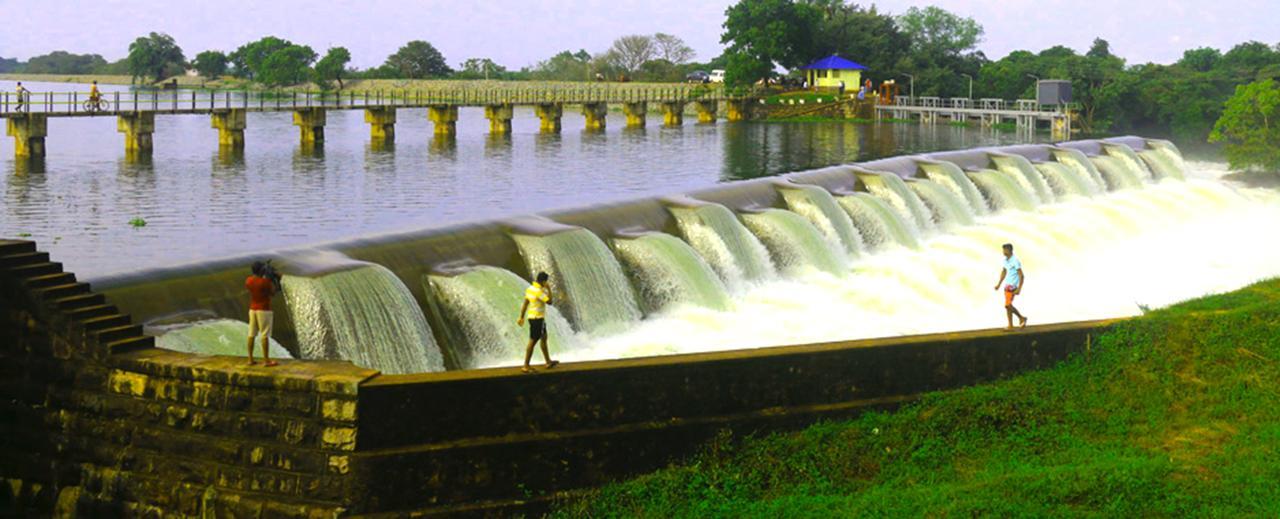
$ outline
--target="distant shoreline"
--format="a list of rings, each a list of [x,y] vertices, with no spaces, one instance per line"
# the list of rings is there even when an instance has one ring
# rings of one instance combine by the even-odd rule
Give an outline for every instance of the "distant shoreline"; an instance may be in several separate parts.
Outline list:
[[[579,88],[593,87],[616,89],[641,88],[696,88],[700,86],[685,83],[607,82],[573,82],[567,81],[427,79],[347,79],[341,92],[348,93],[407,91],[464,85],[483,86],[487,88],[526,88],[532,85],[558,85]],[[87,84],[95,80],[104,85],[124,85],[155,86],[176,80],[180,88],[198,88],[220,90],[268,90],[291,91],[319,91],[318,86],[309,83],[277,88],[266,88],[246,80],[225,76],[221,79],[211,80],[196,76],[175,76],[158,83],[135,83],[130,76],[123,75],[2,73],[0,80],[58,83]]]

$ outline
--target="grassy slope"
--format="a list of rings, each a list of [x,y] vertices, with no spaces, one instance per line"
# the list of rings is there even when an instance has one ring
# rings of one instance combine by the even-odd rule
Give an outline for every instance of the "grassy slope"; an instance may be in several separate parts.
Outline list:
[[[1125,323],[1093,344],[1091,353],[1049,369],[986,385],[930,395],[898,412],[867,414],[851,422],[823,423],[798,432],[740,440],[724,438],[711,444],[704,454],[658,472],[604,488],[557,513],[566,516],[723,516],[910,516],[965,517],[973,515],[1020,516],[1280,516],[1280,280],[1271,280],[1231,293],[1187,302]]]

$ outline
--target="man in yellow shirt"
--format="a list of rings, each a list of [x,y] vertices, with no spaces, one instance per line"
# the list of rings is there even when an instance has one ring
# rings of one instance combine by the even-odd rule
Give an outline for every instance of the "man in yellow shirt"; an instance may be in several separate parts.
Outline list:
[[[555,367],[560,362],[552,360],[549,355],[545,325],[545,317],[546,305],[551,303],[549,276],[544,271],[537,274],[535,282],[526,289],[523,302],[517,324],[522,327],[527,313],[530,326],[530,338],[528,342],[522,372],[531,373],[530,363],[535,343],[541,341],[541,350],[548,369]]]

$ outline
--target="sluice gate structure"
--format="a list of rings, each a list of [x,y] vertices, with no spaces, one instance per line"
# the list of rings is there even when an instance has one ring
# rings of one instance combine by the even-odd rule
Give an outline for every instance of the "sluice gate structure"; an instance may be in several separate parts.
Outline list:
[[[542,269],[559,281],[547,327],[565,337],[634,327],[673,304],[720,305],[736,286],[808,269],[839,272],[853,256],[884,247],[912,247],[932,229],[961,225],[988,213],[1020,210],[1060,198],[1084,197],[1182,178],[1180,154],[1168,142],[1129,137],[906,156],[721,185],[700,191],[625,203],[365,238],[80,281],[28,241],[0,243],[0,326],[5,368],[3,433],[15,440],[3,449],[4,506],[12,510],[75,516],[197,514],[296,516],[467,514],[536,509],[612,479],[642,473],[692,452],[719,430],[750,431],[789,427],[908,402],[924,392],[957,387],[1051,365],[1085,349],[1112,321],[1044,325],[1013,334],[991,330],[743,349],[721,344],[721,351],[570,363],[532,376],[502,366],[520,331],[507,316],[525,281]],[[244,366],[242,358],[181,353],[162,348],[167,334],[152,335],[156,327],[241,319],[248,309],[242,286],[250,260],[272,257],[287,277],[276,337],[297,359],[272,369]]]

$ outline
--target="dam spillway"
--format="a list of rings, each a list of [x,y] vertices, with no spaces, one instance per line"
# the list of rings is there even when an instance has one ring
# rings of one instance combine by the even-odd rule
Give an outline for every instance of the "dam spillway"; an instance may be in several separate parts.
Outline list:
[[[1012,241],[1029,272],[1025,311],[1038,323],[1133,315],[1150,306],[1231,288],[1280,273],[1280,250],[1226,230],[1242,218],[1280,223],[1280,206],[1273,195],[1195,177],[1169,142],[1128,138],[936,153],[825,168],[650,199],[438,229],[392,234],[262,254],[276,259],[287,278],[285,311],[278,312],[276,339],[301,358],[338,358],[392,374],[517,364],[523,355],[523,331],[515,326],[521,286],[540,270],[552,274],[560,313],[553,324],[553,356],[567,360],[594,360],[982,328],[1000,323],[1000,301],[990,289],[999,271],[999,244]],[[241,287],[251,256],[92,279],[113,301],[142,321],[171,321],[176,313],[243,321],[246,307]],[[316,266],[315,256],[335,256],[364,268],[334,272]],[[1163,276],[1178,269],[1206,273],[1173,282]],[[1116,282],[1114,261],[1139,265]],[[1245,249],[1225,261],[1217,256],[1231,244]],[[1172,270],[1140,268],[1161,261]]]

